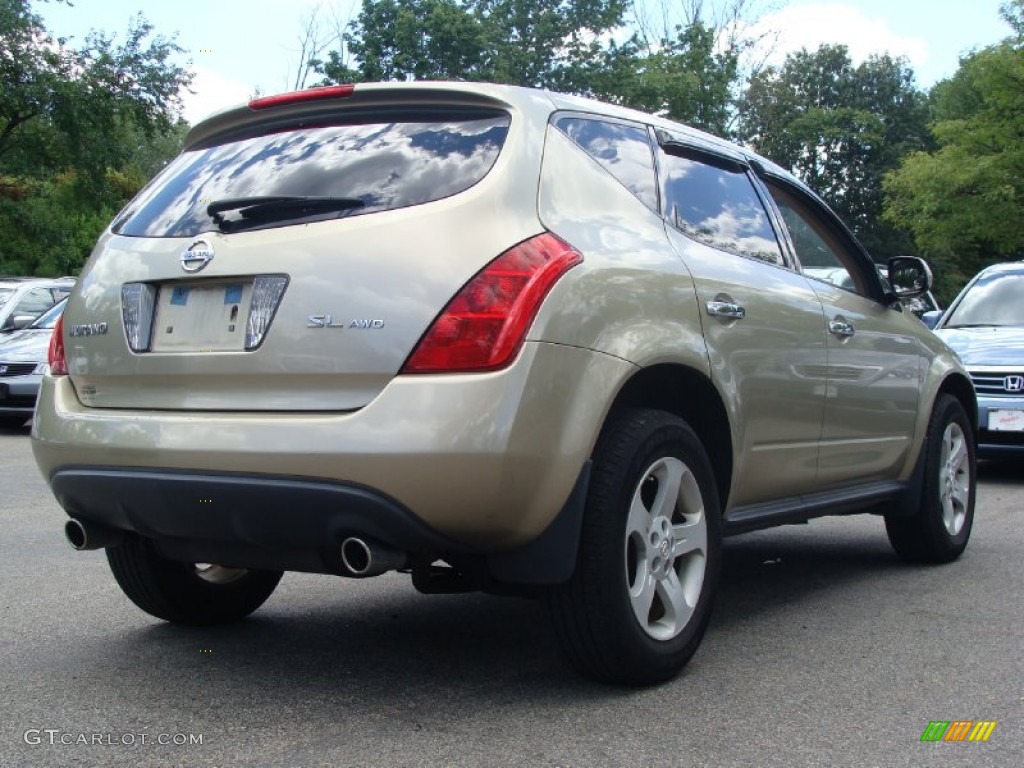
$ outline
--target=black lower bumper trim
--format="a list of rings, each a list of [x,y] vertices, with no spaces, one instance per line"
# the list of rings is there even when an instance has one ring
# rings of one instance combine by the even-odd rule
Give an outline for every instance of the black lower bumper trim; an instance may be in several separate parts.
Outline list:
[[[49,481],[56,498],[70,516],[99,525],[159,540],[223,542],[227,547],[284,551],[305,551],[337,546],[347,536],[358,535],[407,552],[469,552],[473,550],[435,531],[398,502],[374,490],[353,485],[265,475],[209,474],[170,470],[63,467],[54,472]]]

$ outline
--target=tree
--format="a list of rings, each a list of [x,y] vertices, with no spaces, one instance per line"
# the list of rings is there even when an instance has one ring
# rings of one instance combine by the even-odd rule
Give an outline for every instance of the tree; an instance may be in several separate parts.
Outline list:
[[[636,16],[635,3],[622,0],[363,0],[361,11],[344,36],[345,48],[330,52],[325,60],[315,62],[326,83],[385,80],[434,79],[485,81],[546,88],[593,97],[673,118],[723,135],[727,134],[732,116],[732,91],[738,76],[738,53],[743,42],[733,30],[748,0],[731,0],[729,16],[730,32],[703,21],[703,3],[698,0],[683,3],[687,24],[677,24],[658,38]],[[632,32],[625,38],[629,12],[634,13]]]
[[[106,222],[179,147],[184,126],[179,120],[182,90],[190,84],[192,75],[172,61],[183,52],[171,39],[153,35],[153,27],[140,16],[133,18],[123,39],[100,32],[89,33],[81,47],[72,47],[66,39],[53,37],[27,0],[0,0],[0,243],[0,272],[66,274],[80,267]]]
[[[1024,43],[1024,0],[1017,0],[1003,7],[1003,16],[1015,33],[999,44],[978,51],[963,58],[955,75],[933,88],[935,122],[930,126],[938,145],[937,151],[912,153],[884,180],[887,195],[886,216],[890,222],[910,229],[920,250],[942,265],[943,295],[948,298],[963,282],[988,263],[1024,256]]]
[[[881,218],[883,207],[882,179],[907,152],[932,146],[927,128],[928,104],[926,95],[914,85],[913,73],[903,60],[880,54],[854,67],[845,46],[822,46],[813,53],[805,49],[788,56],[781,67],[769,67],[752,77],[740,107],[740,136],[758,151],[789,170],[818,192],[846,221],[877,260],[907,252],[911,245],[906,235]]]

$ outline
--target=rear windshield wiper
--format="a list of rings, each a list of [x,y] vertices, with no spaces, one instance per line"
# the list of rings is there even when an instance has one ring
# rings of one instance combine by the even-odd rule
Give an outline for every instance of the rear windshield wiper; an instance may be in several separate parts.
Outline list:
[[[252,196],[254,197],[232,198],[215,201],[207,205],[207,212],[217,225],[259,223],[281,219],[286,219],[327,212],[351,210],[363,207],[366,203],[359,198],[302,196]],[[225,212],[236,212],[240,219],[229,222],[225,217]]]

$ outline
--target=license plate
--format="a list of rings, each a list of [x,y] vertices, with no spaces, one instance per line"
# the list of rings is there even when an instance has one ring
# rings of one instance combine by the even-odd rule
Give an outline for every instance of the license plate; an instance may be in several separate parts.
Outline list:
[[[1024,431],[1024,410],[1016,409],[998,409],[988,411],[988,429],[992,431]]]
[[[244,349],[248,312],[251,301],[252,283],[243,281],[170,283],[159,287],[152,348],[154,352],[197,352],[240,351]]]

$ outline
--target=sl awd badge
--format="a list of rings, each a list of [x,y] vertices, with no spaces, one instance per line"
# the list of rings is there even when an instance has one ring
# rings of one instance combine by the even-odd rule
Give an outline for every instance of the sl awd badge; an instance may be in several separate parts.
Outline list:
[[[348,320],[337,318],[331,314],[308,315],[307,322],[307,327],[312,328],[345,328],[369,330],[376,329],[381,329],[386,325],[383,319],[370,319],[356,318]]]

